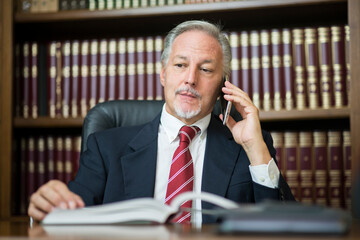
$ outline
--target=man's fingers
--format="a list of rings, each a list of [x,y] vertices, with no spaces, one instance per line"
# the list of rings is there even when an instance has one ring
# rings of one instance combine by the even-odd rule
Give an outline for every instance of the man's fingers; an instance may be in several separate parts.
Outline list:
[[[30,199],[31,204],[33,204],[38,209],[42,211],[43,212],[48,213],[52,211],[54,207],[55,206],[40,194],[33,194]]]
[[[51,185],[55,192],[59,195],[61,200],[58,204],[57,206],[61,208],[67,208],[74,209],[78,207],[82,207],[85,205],[84,204],[81,198],[77,195],[70,191],[67,186],[63,183],[59,181],[59,182],[52,183],[52,185]]]
[[[44,219],[46,215],[47,214],[41,211],[42,210],[37,209],[33,203],[30,203],[29,206],[28,211],[28,215],[32,217],[34,220],[39,221],[40,221]]]

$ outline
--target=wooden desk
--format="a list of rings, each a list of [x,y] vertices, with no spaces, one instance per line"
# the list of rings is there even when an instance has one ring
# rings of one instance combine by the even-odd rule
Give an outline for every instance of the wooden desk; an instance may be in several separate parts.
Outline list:
[[[45,227],[35,224],[31,229],[28,222],[20,221],[0,221],[0,238],[7,237],[20,237],[23,239],[32,239],[36,238],[43,239],[70,239],[74,240],[81,239],[124,239],[128,240],[137,239],[149,239],[172,240],[182,239],[191,240],[226,240],[238,239],[240,238],[244,240],[248,239],[255,240],[262,239],[266,240],[291,239],[307,239],[326,240],[330,239],[335,240],[340,240],[360,239],[360,223],[354,223],[350,232],[344,236],[301,236],[279,235],[273,235],[269,236],[263,235],[248,235],[226,236],[220,235],[216,233],[217,225],[206,225],[199,229],[193,229],[190,227],[167,225],[141,226],[125,226],[121,225],[103,226],[61,226]]]

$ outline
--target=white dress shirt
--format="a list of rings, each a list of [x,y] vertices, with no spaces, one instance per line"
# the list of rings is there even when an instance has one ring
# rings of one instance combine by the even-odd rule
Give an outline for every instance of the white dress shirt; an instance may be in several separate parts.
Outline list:
[[[168,181],[171,165],[173,155],[176,149],[179,145],[179,139],[178,134],[181,127],[184,126],[184,123],[167,112],[165,106],[166,102],[163,106],[158,133],[158,145],[157,154],[156,175],[154,195],[154,198],[164,202],[166,194]],[[192,125],[199,127],[201,131],[193,139],[189,146],[190,152],[193,160],[194,168],[194,184],[193,191],[197,193],[201,192],[202,175],[207,135],[207,129],[209,125],[211,117],[210,113]],[[280,171],[272,158],[271,160],[267,165],[249,166],[251,176],[253,181],[259,184],[272,188],[276,188],[278,185]],[[200,214],[192,214],[192,221],[196,221],[196,223],[201,223],[202,219]],[[199,200],[194,202],[196,205],[192,207],[196,209],[201,209],[201,201]]]

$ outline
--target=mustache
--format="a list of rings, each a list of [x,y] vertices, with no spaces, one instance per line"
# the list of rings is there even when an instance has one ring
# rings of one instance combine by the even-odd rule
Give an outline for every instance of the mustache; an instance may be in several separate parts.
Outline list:
[[[201,95],[193,88],[189,86],[184,86],[186,87],[178,88],[175,92],[175,94],[180,94],[178,93],[185,92],[190,93],[196,97],[199,98],[201,98]]]

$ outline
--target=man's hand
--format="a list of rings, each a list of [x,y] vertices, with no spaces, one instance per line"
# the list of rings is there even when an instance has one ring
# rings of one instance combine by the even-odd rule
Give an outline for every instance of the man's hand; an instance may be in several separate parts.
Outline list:
[[[237,143],[242,145],[248,156],[252,165],[255,166],[255,165],[266,164],[271,160],[271,156],[264,141],[262,136],[260,123],[259,116],[259,111],[253,103],[247,93],[246,93],[232,84],[226,80],[225,85],[222,89],[225,95],[224,96],[225,99],[232,102],[236,109],[241,115],[243,119],[242,121],[236,122],[230,115],[227,122],[227,126],[232,133],[234,138]],[[220,116],[221,120],[223,117],[221,114]]]
[[[70,191],[66,185],[62,182],[58,180],[52,180],[47,183],[43,185],[31,196],[28,211],[28,215],[38,222],[45,218],[45,216],[55,208],[57,207],[63,209],[72,209],[84,207],[84,203],[81,197]]]

